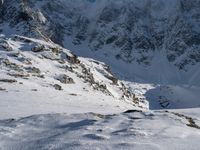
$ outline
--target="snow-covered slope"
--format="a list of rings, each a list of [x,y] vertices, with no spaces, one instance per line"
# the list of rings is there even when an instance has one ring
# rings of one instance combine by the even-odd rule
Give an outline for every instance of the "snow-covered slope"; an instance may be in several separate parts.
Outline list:
[[[1,37],[0,42],[1,46],[0,51],[0,93],[1,95],[0,100],[1,104],[0,105],[1,109],[0,118],[18,117],[30,115],[34,114],[49,113],[53,112],[56,113],[60,112],[71,113],[91,112],[106,113],[122,111],[135,106],[135,108],[141,107],[148,108],[148,103],[138,98],[132,93],[129,90],[124,84],[111,74],[108,66],[103,63],[87,58],[79,58],[73,54],[68,50],[61,47],[53,43],[21,36],[13,35],[13,37]]]
[[[200,43],[200,0],[82,0],[2,0],[0,4],[0,137],[0,150],[30,150],[40,149],[44,150],[71,149],[152,149],[184,149],[199,150],[200,124]]]
[[[185,150],[198,150],[200,146],[199,143],[200,132],[198,124],[200,123],[199,110],[195,112],[198,114],[198,118],[193,118],[174,112],[139,112],[125,113],[114,115],[104,115],[92,113],[86,114],[69,115],[63,114],[52,114],[32,116],[19,119],[12,119],[0,121],[0,149],[7,150],[33,150],[37,149],[44,150],[48,150],[67,149],[71,150],[82,149],[86,150],[91,149],[108,149],[130,150],[134,149],[139,150],[166,150],[170,149],[174,150],[178,149]]]

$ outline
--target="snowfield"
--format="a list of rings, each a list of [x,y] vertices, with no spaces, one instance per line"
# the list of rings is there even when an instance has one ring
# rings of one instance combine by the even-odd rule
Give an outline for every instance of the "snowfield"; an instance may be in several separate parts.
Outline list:
[[[134,111],[132,112],[109,115],[104,115],[93,113],[71,115],[63,114],[55,114],[39,115],[18,119],[11,119],[0,121],[0,148],[3,150],[33,150],[37,149],[44,150],[50,150],[67,149],[71,150],[80,149],[119,149],[124,150],[122,149],[153,150],[166,150],[170,149],[193,150],[198,150],[200,145],[199,146],[200,128],[190,127],[188,120],[173,114],[171,112],[167,113],[163,111],[153,112],[149,111],[145,112],[140,112]]]

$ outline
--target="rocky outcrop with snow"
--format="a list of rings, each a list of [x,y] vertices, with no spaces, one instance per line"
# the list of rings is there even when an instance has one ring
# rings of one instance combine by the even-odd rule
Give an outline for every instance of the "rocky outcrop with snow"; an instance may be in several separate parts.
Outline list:
[[[24,0],[6,0],[1,7],[2,19],[12,27],[16,28],[16,33],[21,33],[24,35],[51,40],[73,50],[78,54],[92,57],[108,63],[115,72],[119,74],[118,70],[122,70],[127,65],[129,69],[123,71],[128,78],[132,78],[132,74],[142,79],[155,82],[154,75],[156,78],[156,82],[165,82],[166,79],[170,84],[177,80],[182,80],[181,84],[195,84],[199,85],[199,72],[195,69],[199,67],[200,57],[200,47],[199,12],[200,4],[198,0],[172,0],[168,1],[146,0],[139,1],[127,0],[111,1],[113,0],[90,1],[86,0],[68,1],[59,0],[50,2],[46,0],[43,1],[33,0],[28,1]],[[160,68],[166,68],[167,72],[177,72],[175,76],[167,73],[162,81],[158,80],[162,71]],[[166,59],[165,65],[154,65],[159,62],[159,57]],[[144,76],[146,70],[154,72],[158,69],[158,72],[149,75],[150,79]],[[107,60],[114,59],[116,66]],[[120,69],[118,64],[124,64]],[[81,52],[84,48],[86,52]],[[77,47],[82,47],[81,49]]]
[[[200,27],[200,0],[194,0],[60,0],[0,0],[0,149],[28,150],[37,149],[131,149],[179,149],[199,149],[200,123],[200,100]]]

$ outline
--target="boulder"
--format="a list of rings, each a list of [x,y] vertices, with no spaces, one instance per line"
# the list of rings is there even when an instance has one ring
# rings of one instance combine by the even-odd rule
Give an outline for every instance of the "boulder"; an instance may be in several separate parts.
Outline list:
[[[61,83],[68,84],[74,84],[75,83],[73,79],[70,77],[64,74],[63,75],[59,75],[56,79],[60,81]]]
[[[60,85],[56,84],[54,84],[53,87],[57,90],[62,90],[62,87]]]
[[[45,46],[43,45],[39,45],[41,46],[36,46],[32,48],[32,51],[35,52],[40,52],[45,51]]]
[[[0,79],[0,82],[13,83],[17,82],[17,80],[13,79]]]

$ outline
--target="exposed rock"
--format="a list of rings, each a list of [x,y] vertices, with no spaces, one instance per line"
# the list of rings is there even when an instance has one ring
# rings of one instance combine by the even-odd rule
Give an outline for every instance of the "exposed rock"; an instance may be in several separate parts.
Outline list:
[[[88,82],[91,84],[89,85],[95,84],[95,81],[93,75],[90,71],[90,69],[87,69],[84,64],[81,63],[80,65],[82,68],[82,70],[83,76],[79,76],[81,77],[86,81],[84,82]]]
[[[135,94],[130,91],[129,90],[123,83],[119,83],[121,84],[121,88],[120,88],[122,92],[123,93],[122,98],[131,98],[134,103],[137,104],[139,103],[139,98],[136,97]]]
[[[67,84],[74,84],[75,83],[73,79],[70,77],[64,74],[63,75],[59,75],[59,76],[55,78],[58,80],[62,83]]]
[[[166,108],[170,105],[170,101],[164,96],[159,96],[159,100],[158,100],[162,108]]]
[[[95,91],[96,90],[100,91],[108,95],[112,96],[112,95],[109,90],[108,90],[106,85],[105,84],[101,84],[98,82],[94,82],[94,84],[92,85]]]
[[[7,89],[0,87],[0,91],[5,91]]]
[[[193,128],[200,129],[200,126],[196,124],[195,120],[191,117],[187,116],[186,115],[174,112],[165,111],[165,112],[174,114],[175,115],[181,118],[185,118],[188,122],[186,125]]]
[[[21,41],[26,43],[30,43],[33,42],[33,41],[25,37],[16,35],[12,38],[14,41]]]
[[[6,66],[9,66],[13,64],[8,60],[8,59],[4,59],[3,62]]]
[[[76,55],[70,56],[67,55],[67,60],[68,58],[69,63],[76,64],[76,63],[80,63],[80,59],[79,61],[78,58]]]
[[[39,78],[43,78],[44,80],[45,76],[42,74],[34,74],[31,76],[34,76]]]
[[[60,59],[61,58],[52,52],[43,52],[42,55],[44,58],[52,60],[59,61]]]
[[[118,79],[113,74],[109,66],[106,65],[104,65],[104,68],[109,74],[105,74],[105,73],[103,73],[105,77],[112,81],[113,85],[118,85]],[[109,75],[110,74],[110,75]]]
[[[26,69],[28,73],[39,74],[41,73],[40,69],[35,67],[30,67],[26,68]]]
[[[65,64],[65,61],[63,60],[59,60],[57,61],[61,64]]]
[[[68,94],[72,96],[77,96],[77,94],[73,93]]]
[[[6,50],[7,51],[12,51],[14,49],[5,41],[0,41],[0,46]]]
[[[17,82],[17,80],[13,79],[0,79],[0,82],[13,83]]]
[[[23,57],[19,57],[21,58],[18,58],[18,60],[27,65],[32,65],[32,61],[31,63],[32,60],[28,58]]]
[[[35,52],[40,52],[45,51],[45,46],[43,45],[38,45],[40,46],[36,46],[32,48],[32,51]]]
[[[30,75],[22,72],[17,72],[19,73],[9,73],[7,74],[16,78],[21,78],[28,79],[29,76],[30,78]]]
[[[18,57],[20,56],[20,52],[15,52],[8,54],[8,56],[13,57],[19,58]]]
[[[39,90],[35,89],[31,89],[31,91],[35,91],[35,92]]]
[[[54,84],[53,87],[57,90],[64,90],[61,88],[63,87],[57,84]]]
[[[52,47],[51,49],[53,53],[54,53],[58,54],[60,51],[61,50],[57,47]]]
[[[71,72],[74,72],[73,67],[69,66],[71,67],[67,66],[66,65],[66,69]]]
[[[142,112],[142,110],[128,110],[123,113],[133,113],[138,112]]]
[[[4,59],[2,62],[4,63],[6,67],[10,68],[12,70],[19,71],[23,71],[22,66],[15,63],[10,62],[8,59]]]

